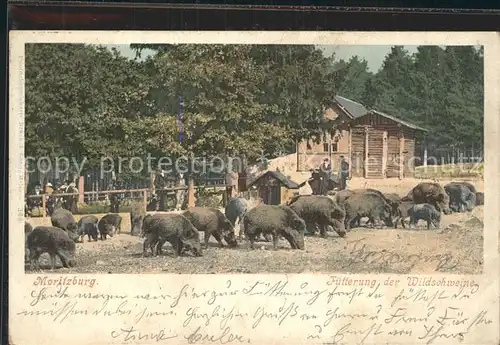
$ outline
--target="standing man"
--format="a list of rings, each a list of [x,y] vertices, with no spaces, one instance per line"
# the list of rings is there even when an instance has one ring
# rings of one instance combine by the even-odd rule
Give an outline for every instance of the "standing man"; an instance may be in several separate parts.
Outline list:
[[[340,169],[339,173],[340,181],[340,190],[342,190],[346,189],[346,182],[349,176],[349,164],[346,160],[344,156],[342,156],[344,155],[340,156]]]
[[[239,174],[236,172],[232,171],[228,171],[226,174],[226,183],[227,187],[226,188],[227,198],[228,200],[236,196],[238,191],[238,186]]]
[[[54,190],[53,185],[49,182],[47,182],[44,187],[43,193],[49,196],[53,194]]]
[[[327,193],[331,177],[332,171],[332,169],[330,161],[328,157],[325,157],[320,167],[320,174],[321,178],[320,187],[320,195],[327,195]]]
[[[46,213],[49,217],[53,212],[55,207],[56,201],[56,200],[53,194],[54,194],[54,190],[53,185],[49,182],[48,182],[44,185],[43,190],[43,194],[46,194],[45,199],[46,197]]]
[[[113,213],[119,213],[120,196],[116,193],[111,193],[109,194],[110,206],[110,212]],[[112,179],[112,180],[108,188],[108,190],[117,190],[118,188],[117,182],[116,179]]]
[[[155,177],[154,184],[156,194],[158,197],[159,201],[158,210],[161,211],[165,211],[165,204],[166,194],[164,190],[164,189],[167,185],[166,186],[165,175],[165,171],[161,168],[157,173]]]
[[[77,204],[78,200],[78,196],[77,195],[73,195],[71,196],[67,196],[67,203],[69,211],[73,213],[73,214],[77,212],[78,208]],[[69,184],[66,192],[69,193],[78,193],[78,189],[76,188],[76,184],[74,181],[70,183]]]

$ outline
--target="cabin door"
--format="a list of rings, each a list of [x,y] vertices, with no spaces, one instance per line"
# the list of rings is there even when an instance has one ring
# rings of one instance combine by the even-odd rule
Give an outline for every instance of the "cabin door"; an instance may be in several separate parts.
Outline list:
[[[269,197],[269,204],[272,205],[279,205],[281,200],[280,195],[280,186],[270,186],[269,189],[270,196]]]
[[[270,205],[279,205],[281,200],[280,195],[280,186],[277,186],[269,185],[267,186],[263,186],[261,189],[260,196],[265,204]]]

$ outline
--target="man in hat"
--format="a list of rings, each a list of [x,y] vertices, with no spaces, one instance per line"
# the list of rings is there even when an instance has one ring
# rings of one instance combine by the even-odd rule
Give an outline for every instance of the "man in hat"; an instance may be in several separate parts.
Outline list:
[[[55,205],[56,198],[53,195],[54,190],[53,185],[49,182],[48,182],[44,185],[43,190],[43,194],[46,194],[45,199],[46,197],[46,213],[48,216],[52,215]]]
[[[342,190],[346,189],[346,182],[349,176],[349,164],[343,155],[341,155],[340,158],[340,162],[339,166],[340,170],[339,172],[340,182],[340,190]]]
[[[321,180],[320,189],[320,194],[322,195],[326,195],[327,193],[331,177],[332,169],[330,161],[328,157],[325,157],[319,169],[320,171]]]
[[[73,195],[65,197],[68,209],[73,213],[76,213],[78,209],[78,195]],[[66,193],[78,193],[78,190],[74,181],[71,181],[68,185],[67,190],[66,188]]]
[[[120,197],[121,196],[117,193],[111,193],[109,194],[110,208],[110,212],[113,213],[119,213]],[[118,188],[118,184],[116,180],[116,178],[112,178],[112,179],[109,186],[108,185],[108,190],[117,190]]]
[[[54,190],[53,185],[49,182],[47,182],[44,187],[44,194],[51,195],[52,195],[52,194]]]
[[[166,192],[163,189],[167,186],[166,179],[166,175],[164,170],[162,169],[161,169],[157,171],[154,182],[154,186],[157,197],[158,203],[158,210],[161,211],[165,211]]]

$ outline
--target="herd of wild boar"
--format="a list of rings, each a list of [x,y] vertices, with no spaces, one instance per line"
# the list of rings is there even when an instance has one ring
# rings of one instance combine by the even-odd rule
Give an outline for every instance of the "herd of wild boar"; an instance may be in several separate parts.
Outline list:
[[[191,207],[181,213],[162,213],[142,215],[131,212],[131,234],[144,237],[143,252],[145,256],[149,250],[155,256],[161,253],[163,245],[168,241],[172,246],[175,257],[189,251],[196,256],[203,256],[199,232],[204,232],[204,248],[208,247],[208,240],[212,235],[222,248],[225,242],[230,248],[238,247],[240,241],[245,238],[253,249],[256,241],[272,241],[275,250],[281,237],[285,239],[293,249],[305,249],[304,236],[306,232],[314,234],[318,229],[321,237],[326,237],[328,231],[333,231],[341,237],[345,237],[352,227],[359,227],[361,218],[367,218],[367,225],[374,226],[405,227],[405,221],[409,218],[408,227],[416,226],[418,220],[425,220],[428,230],[433,226],[439,229],[442,213],[471,211],[475,206],[484,204],[484,194],[476,191],[475,187],[467,182],[453,182],[443,186],[437,183],[422,182],[409,191],[407,195],[403,197],[393,193],[383,193],[375,189],[365,189],[343,190],[327,196],[317,195],[297,195],[283,205],[261,205],[251,208],[245,198],[233,198],[229,200],[224,213],[217,208],[203,207]],[[50,267],[54,269],[57,256],[64,267],[75,266],[76,243],[83,242],[86,235],[89,241],[105,240],[121,232],[122,217],[111,212],[100,219],[93,215],[83,216],[77,223],[71,212],[58,207],[51,217],[52,226],[38,226],[33,229],[29,223],[25,221],[25,261],[29,260],[31,269],[39,267],[38,259],[42,253],[48,253],[50,257]],[[238,236],[234,229],[239,226]]]

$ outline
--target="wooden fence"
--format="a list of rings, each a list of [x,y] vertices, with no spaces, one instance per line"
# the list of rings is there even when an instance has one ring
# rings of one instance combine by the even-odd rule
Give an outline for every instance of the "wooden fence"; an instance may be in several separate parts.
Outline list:
[[[229,193],[229,189],[230,185],[222,184],[212,185],[203,185],[197,186],[191,185],[180,187],[168,187],[160,190],[167,192],[175,192],[181,190],[187,190],[187,203],[188,207],[195,206],[195,199],[194,192],[198,189],[213,189],[214,194],[218,192],[223,194],[223,201],[224,207],[227,203],[227,200],[230,198]],[[51,194],[58,197],[71,196],[78,196],[80,201],[82,204],[86,196],[115,194],[126,193],[138,193],[142,194],[142,200],[145,210],[148,203],[148,194],[152,193],[156,189],[149,188],[144,188],[140,189],[113,190],[93,191],[80,191],[77,193],[63,193]],[[46,217],[46,198],[47,194],[40,194],[38,195],[28,195],[27,198],[32,199],[42,199],[42,217]]]

